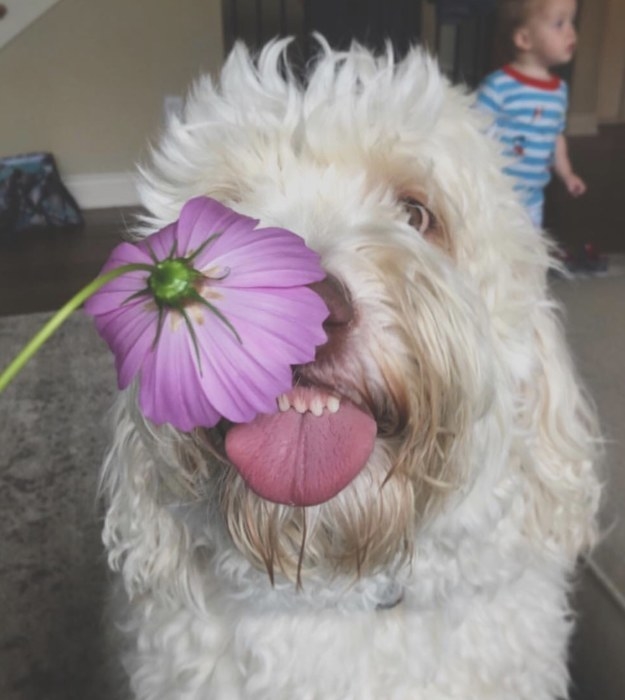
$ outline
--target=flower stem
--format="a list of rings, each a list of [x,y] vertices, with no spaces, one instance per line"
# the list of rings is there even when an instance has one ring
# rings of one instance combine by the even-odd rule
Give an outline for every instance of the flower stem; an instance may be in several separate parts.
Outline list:
[[[83,288],[60,309],[52,317],[32,338],[0,375],[0,392],[2,392],[38,350],[74,311],[78,308],[93,294],[110,281],[126,273],[139,270],[152,271],[152,266],[139,263],[132,263],[115,268],[97,277]]]

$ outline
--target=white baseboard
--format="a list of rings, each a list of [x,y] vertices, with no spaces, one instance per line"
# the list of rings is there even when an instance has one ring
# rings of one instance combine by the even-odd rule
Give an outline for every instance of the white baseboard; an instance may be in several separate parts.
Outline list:
[[[598,120],[596,114],[592,113],[569,113],[567,120],[567,126],[566,133],[571,136],[598,135]]]
[[[111,208],[129,206],[135,206],[140,203],[136,183],[136,176],[130,172],[121,172],[117,173],[91,174],[65,176],[62,180],[77,202],[80,208],[84,210],[90,209]]]

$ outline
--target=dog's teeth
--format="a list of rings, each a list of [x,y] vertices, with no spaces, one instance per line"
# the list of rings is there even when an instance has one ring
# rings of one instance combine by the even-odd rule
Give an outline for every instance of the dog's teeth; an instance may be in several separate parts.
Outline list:
[[[324,408],[322,400],[318,397],[314,397],[310,404],[310,411],[316,416],[321,416],[323,412],[323,408]]]
[[[297,412],[302,414],[306,412],[308,407],[306,402],[304,398],[299,396],[296,396],[293,402],[293,407]]]
[[[338,398],[331,395],[328,399],[327,403],[327,407],[330,413],[334,413],[338,412],[340,406],[340,402]]]
[[[330,413],[335,413],[339,410],[340,404],[339,398],[332,396],[314,396],[311,398],[306,395],[296,395],[280,394],[277,399],[278,408],[280,412],[286,412],[292,409],[301,414],[310,412],[317,417],[321,416],[326,407]]]

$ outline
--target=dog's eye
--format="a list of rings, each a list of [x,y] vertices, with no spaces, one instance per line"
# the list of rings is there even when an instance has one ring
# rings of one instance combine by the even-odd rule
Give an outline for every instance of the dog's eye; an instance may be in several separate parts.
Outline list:
[[[409,216],[408,223],[422,235],[426,234],[436,227],[436,219],[433,213],[424,205],[418,200],[412,197],[403,197],[402,202]]]

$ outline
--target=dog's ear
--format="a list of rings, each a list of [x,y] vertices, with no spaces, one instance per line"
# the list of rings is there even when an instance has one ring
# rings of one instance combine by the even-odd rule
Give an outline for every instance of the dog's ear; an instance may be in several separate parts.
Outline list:
[[[552,544],[556,552],[564,547],[573,558],[593,543],[596,537],[595,515],[598,508],[600,490],[595,472],[595,464],[600,452],[599,432],[594,407],[584,391],[574,369],[562,328],[553,306],[546,303],[534,311],[533,328],[536,351],[536,362],[532,378],[523,389],[523,426],[528,432],[529,453],[523,468],[531,486],[529,524],[531,531],[548,547]]]

